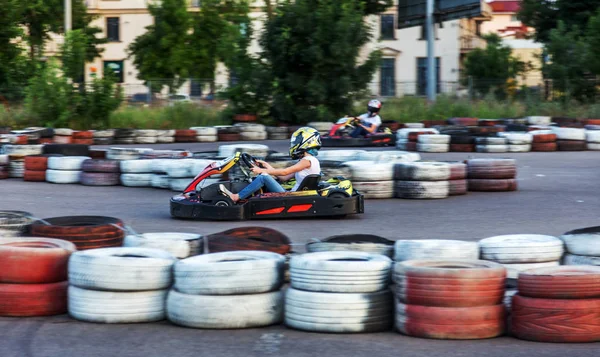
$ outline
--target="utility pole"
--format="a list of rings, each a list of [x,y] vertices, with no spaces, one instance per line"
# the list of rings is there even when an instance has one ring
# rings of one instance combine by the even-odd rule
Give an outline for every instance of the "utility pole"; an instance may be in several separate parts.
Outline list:
[[[72,28],[72,0],[64,0],[64,9],[65,11],[64,15],[65,33],[65,37],[67,33],[67,32],[71,30]]]
[[[427,0],[426,17],[427,46],[427,97],[429,102],[433,103],[436,99],[436,86],[437,70],[435,58],[435,42],[434,15],[434,0]]]

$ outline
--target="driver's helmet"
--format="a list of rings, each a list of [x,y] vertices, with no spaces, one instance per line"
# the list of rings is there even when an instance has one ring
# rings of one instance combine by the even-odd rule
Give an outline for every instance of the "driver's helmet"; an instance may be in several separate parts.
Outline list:
[[[290,148],[289,152],[292,159],[299,159],[304,152],[311,149],[317,149],[317,150],[321,148],[321,140],[319,132],[315,129],[310,127],[302,127],[297,130],[292,134],[290,142]]]
[[[377,114],[381,108],[382,107],[382,103],[378,100],[372,100],[368,102],[368,113],[371,115]]]

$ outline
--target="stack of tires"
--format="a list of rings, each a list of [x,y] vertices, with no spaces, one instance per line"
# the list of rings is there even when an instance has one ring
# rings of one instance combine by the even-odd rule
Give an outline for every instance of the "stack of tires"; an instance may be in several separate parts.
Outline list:
[[[54,130],[54,133],[53,142],[57,144],[71,144],[73,140],[72,136],[73,134],[73,130],[68,128],[59,128]]]
[[[475,137],[476,149],[477,152],[486,153],[503,153],[508,152],[509,148],[507,139],[503,137]]]
[[[527,152],[531,151],[532,143],[533,139],[532,135],[528,133],[516,132],[502,132],[497,134],[498,136],[506,138],[508,146],[508,152]]]
[[[251,141],[266,140],[268,135],[265,126],[261,124],[242,123],[234,124],[234,127],[239,127],[240,131],[240,140]]]
[[[0,210],[0,237],[14,237],[21,236],[27,233],[30,225],[33,221],[32,215],[28,212],[20,211]]]
[[[239,128],[231,126],[223,126],[219,127],[216,127],[218,131],[218,141],[239,141],[240,139]]]
[[[174,130],[157,130],[157,143],[174,143],[175,141],[175,135],[176,131]]]
[[[191,127],[190,130],[194,130],[196,133],[196,141],[199,142],[216,142],[218,139],[218,133],[217,128],[211,127]]]
[[[172,282],[172,268],[176,259],[169,253],[158,249],[140,248],[105,248],[73,253],[69,261],[69,275],[68,306],[69,314],[77,320],[100,323],[134,323],[151,322],[163,320],[166,315],[166,308],[165,304],[168,290]]]
[[[318,157],[320,161],[329,161],[344,162],[355,161],[359,160],[359,155],[366,152],[363,150],[320,150]]]
[[[153,160],[146,159],[142,160],[124,160],[120,161],[120,173],[121,171],[120,180],[122,185],[130,187],[151,187],[152,179],[152,164]]]
[[[132,148],[130,149],[126,148],[122,148],[112,147],[107,151],[106,155],[106,159],[113,160],[136,160],[141,158],[145,153],[152,152],[152,149],[142,148]]]
[[[84,185],[89,186],[111,186],[120,184],[120,166],[119,161],[115,160],[97,159],[91,159],[83,161],[82,165],[82,170],[80,182]]]
[[[586,130],[578,128],[551,127],[553,133],[557,135],[557,147],[558,151],[581,151],[586,150],[587,145],[586,140]]]
[[[23,178],[25,170],[25,165],[24,161],[26,156],[34,155],[38,155],[42,154],[43,149],[44,145],[5,145],[1,147],[1,149],[3,154],[7,154],[9,157],[8,167],[9,177],[16,178]]]
[[[115,130],[109,129],[107,130],[99,130],[93,131],[93,144],[96,145],[110,145],[114,143]]]
[[[115,129],[114,134],[114,144],[120,145],[125,144],[134,144],[135,142],[135,138],[136,138],[134,129]]]
[[[267,156],[270,148],[266,145],[258,144],[232,144],[228,145],[220,145],[218,149],[218,157],[228,157],[232,156],[237,152],[244,152],[249,154],[257,158],[261,159],[265,159]]]
[[[13,316],[23,317],[57,315],[67,313],[67,268],[70,255],[77,249],[72,243],[57,239],[37,238],[4,238],[0,239],[0,259],[2,266],[0,273],[0,316]]]
[[[63,217],[57,217],[47,218],[31,223],[30,232],[31,236],[54,238],[60,239],[72,242],[77,248],[77,250],[84,250],[108,247],[119,247],[123,244],[125,224],[120,220],[112,217],[94,216],[65,216]]]
[[[395,193],[395,198],[416,199],[436,199],[447,198],[450,193],[450,188],[449,181],[451,177],[451,167],[448,163],[436,162],[412,162],[410,163],[397,163],[394,167]]]
[[[307,331],[337,333],[376,332],[389,330],[393,323],[392,295],[388,288],[392,262],[387,256],[362,252],[351,252],[335,251],[327,252],[309,253],[292,257],[290,261],[291,286],[287,291],[285,305],[285,322],[288,327]]]
[[[46,181],[49,182],[59,184],[72,184],[80,182],[83,162],[90,159],[90,157],[84,156],[65,156],[61,157],[49,157],[47,163],[48,168],[46,171]]]
[[[467,163],[468,187],[469,191],[483,191],[488,192],[511,191],[517,190],[516,171],[516,163],[514,159],[469,159]]]
[[[365,252],[373,254],[381,254],[389,257],[393,257],[394,249],[394,242],[385,238],[374,235],[362,234],[350,234],[346,235],[341,235],[333,236],[322,239],[313,238],[310,242],[306,244],[306,250],[310,253],[316,252],[339,251],[354,251]]]
[[[417,151],[417,140],[420,135],[429,135],[440,134],[436,129],[427,129],[411,128],[407,127],[399,130],[396,133],[396,148],[400,150],[413,151]]]
[[[468,193],[467,169],[467,165],[462,162],[447,162],[450,167],[450,176],[448,180],[449,188],[449,196],[464,195]]]
[[[392,150],[388,151],[358,151],[354,160],[363,161],[390,162],[388,163],[412,162],[421,160],[420,154],[412,152]]]
[[[464,241],[452,240],[424,239],[426,240],[399,240],[394,243],[394,261],[399,262],[411,260],[478,260],[480,252],[478,243]]]
[[[174,191],[182,192],[192,180],[199,171],[197,173],[194,169],[193,171],[195,159],[182,159],[180,160],[170,160],[166,165],[166,170],[168,177],[169,188]],[[200,160],[204,162],[206,160]]]
[[[590,227],[569,231],[560,236],[560,238],[565,244],[566,253],[563,259],[563,265],[593,265],[600,266],[600,226],[595,227]]]
[[[167,305],[168,318],[172,323],[187,327],[209,329],[233,329],[259,327],[277,324],[283,321],[284,293],[280,290],[284,282],[284,256],[275,253],[255,251],[236,251],[211,254],[193,257],[181,260],[175,264],[174,270],[175,282],[168,296]]]
[[[271,140],[284,140],[288,139],[288,128],[285,126],[281,126],[277,127],[267,127],[268,139]]]
[[[195,130],[187,129],[179,129],[175,131],[175,142],[196,142],[197,133]]]
[[[87,145],[93,145],[94,143],[93,136],[93,132],[91,131],[74,131],[72,135],[72,143],[74,144]]]
[[[202,254],[204,249],[203,239],[202,235],[187,233],[161,232],[155,233],[131,234],[125,237],[123,245],[125,247],[150,248],[165,250],[178,259],[183,259]]]
[[[425,127],[424,123],[404,123],[405,128],[416,129],[424,128]]]
[[[562,342],[575,343],[600,341],[600,325],[597,318],[600,313],[600,268],[591,266],[563,266],[530,270],[519,274],[518,294],[513,297],[512,304],[512,319],[511,330],[513,335],[520,339],[542,342]]]
[[[450,140],[449,150],[452,152],[475,152],[475,138],[471,136],[466,133],[462,133],[458,134],[451,135]]]
[[[138,144],[153,144],[157,143],[157,136],[158,134],[156,130],[148,129],[143,129],[139,130],[135,130],[134,132],[135,138],[135,143]]]
[[[564,251],[563,242],[558,238],[551,236],[532,234],[517,234],[497,236],[483,239],[479,242],[481,253],[481,259],[491,261],[502,264],[507,270],[508,283],[514,284],[520,272],[538,268],[558,266]]]
[[[328,134],[332,128],[334,124],[335,123],[329,122],[309,122],[306,126],[311,127],[317,130],[321,135]]]
[[[353,188],[360,192],[367,199],[390,198],[394,198],[394,163],[386,162],[360,161],[348,161],[344,165],[350,168]]]
[[[155,188],[168,189],[169,187],[169,183],[168,168],[173,159],[152,159],[152,171],[151,186]]]
[[[600,131],[595,131],[587,130],[586,133],[587,150],[592,150],[596,151],[600,150]]]
[[[395,263],[393,278],[395,283],[396,313],[396,327],[399,332],[408,336],[437,339],[481,339],[497,337],[505,332],[505,309],[503,303],[505,289],[504,284],[506,272],[502,266],[495,263],[477,260],[412,260]]]
[[[417,151],[422,152],[449,152],[450,135],[436,134],[424,134],[418,136],[417,147]]]
[[[525,118],[527,122],[528,125],[541,126],[549,126],[552,122],[552,118],[547,116],[530,116]]]
[[[44,154],[40,155],[36,155],[26,156],[24,161],[24,165],[25,169],[23,177],[24,181],[41,182],[46,181],[46,172],[48,168],[48,158],[51,156],[61,156],[54,154]]]
[[[9,156],[7,155],[2,154],[1,156],[0,154],[0,179],[7,179],[9,176]]]
[[[552,152],[557,150],[557,144],[556,142],[557,138],[556,134],[552,133],[552,131],[548,130],[538,130],[530,132],[532,135],[532,146],[531,150],[537,152]]]

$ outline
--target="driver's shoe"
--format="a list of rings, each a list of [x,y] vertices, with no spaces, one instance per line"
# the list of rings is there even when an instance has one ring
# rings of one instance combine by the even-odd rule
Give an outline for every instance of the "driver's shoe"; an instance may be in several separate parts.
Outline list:
[[[219,191],[230,198],[233,196],[233,193],[226,188],[223,184],[220,184],[219,187]]]

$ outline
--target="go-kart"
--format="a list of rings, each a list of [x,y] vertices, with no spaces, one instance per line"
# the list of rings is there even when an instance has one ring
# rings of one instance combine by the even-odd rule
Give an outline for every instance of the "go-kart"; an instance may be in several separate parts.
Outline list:
[[[248,169],[259,166],[255,158],[248,154],[237,152],[236,154],[221,161],[212,163],[199,173],[185,189],[183,193],[172,197],[170,201],[171,217],[208,220],[232,220],[286,218],[307,217],[330,217],[364,213],[364,197],[353,188],[350,181],[341,177],[331,179],[326,182],[320,182],[321,175],[308,175],[301,183],[297,191],[289,191],[281,193],[266,193],[261,191],[246,200],[241,200],[235,203],[218,188],[222,183],[227,189],[235,193],[240,191],[249,184],[252,180]],[[202,183],[212,175],[225,174],[236,165],[239,166],[244,175],[242,179],[227,180],[202,187]]]
[[[349,147],[382,146],[395,145],[395,138],[393,133],[387,128],[380,129],[376,132],[360,138],[353,138],[349,135],[355,128],[360,121],[360,119],[356,117],[345,117],[338,120],[327,134],[323,135],[321,139],[323,147]]]

